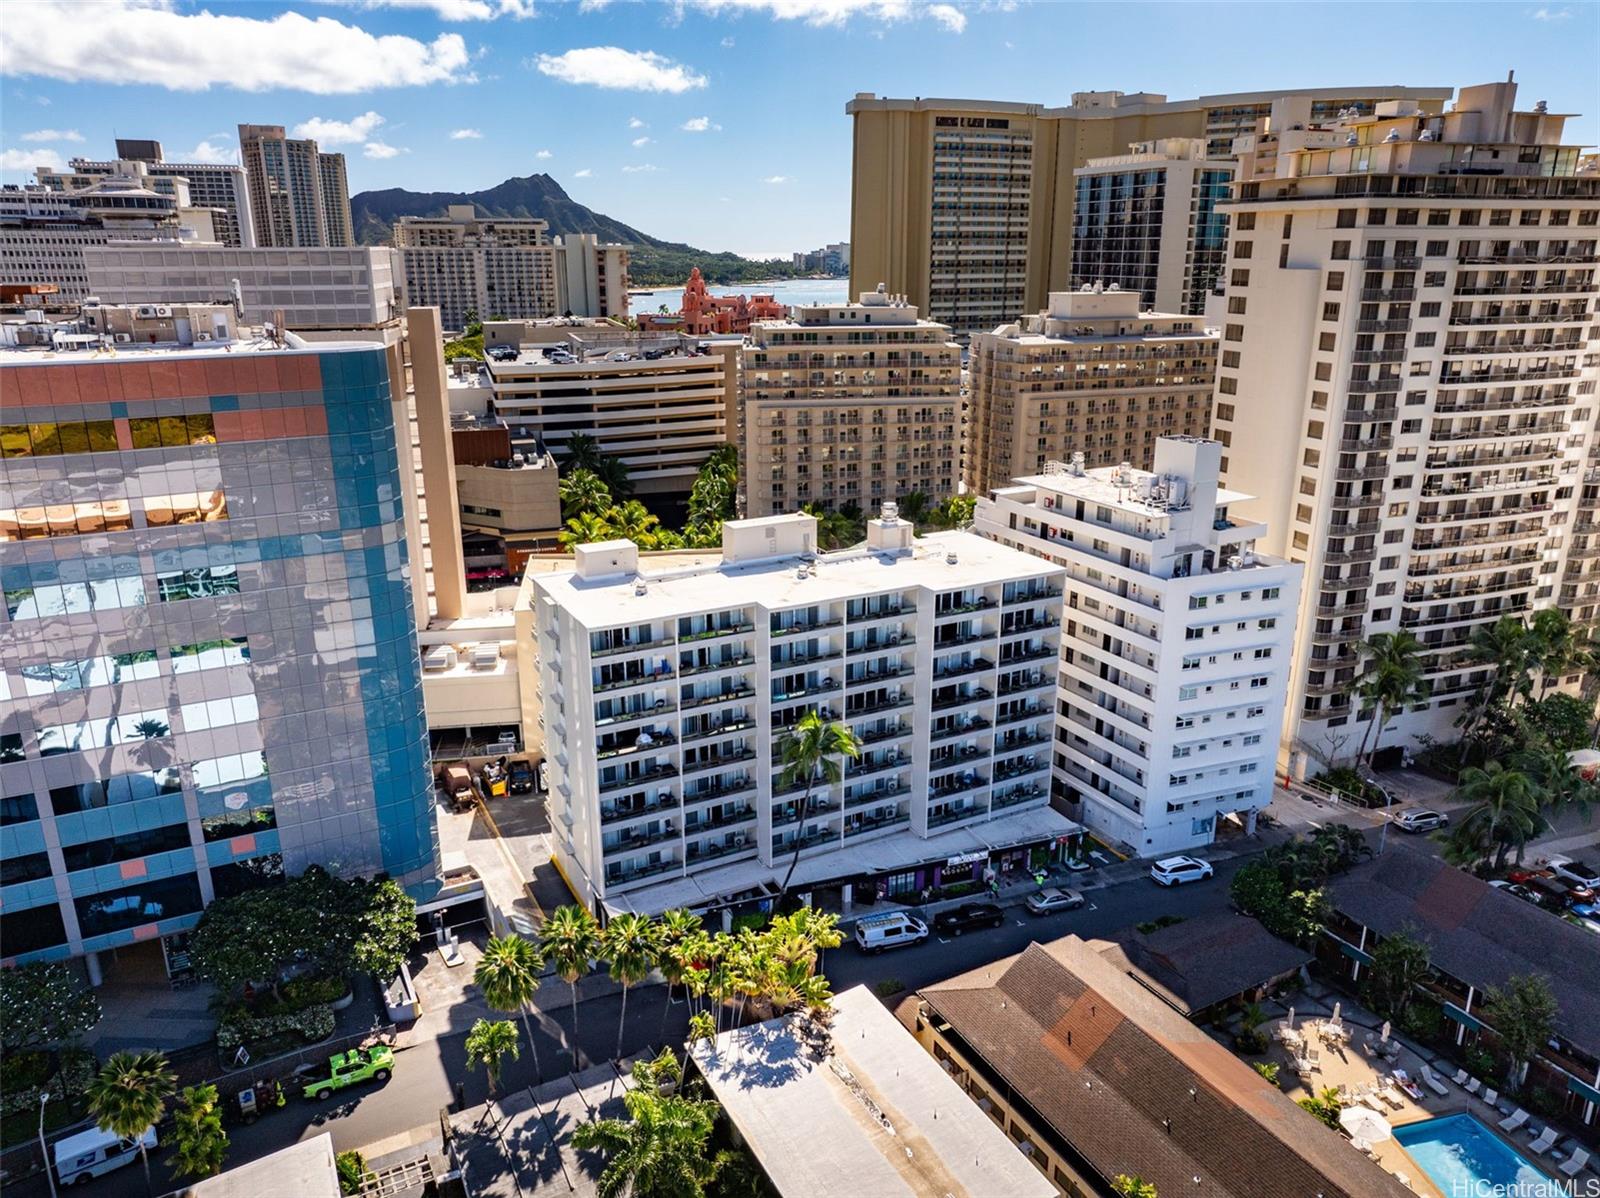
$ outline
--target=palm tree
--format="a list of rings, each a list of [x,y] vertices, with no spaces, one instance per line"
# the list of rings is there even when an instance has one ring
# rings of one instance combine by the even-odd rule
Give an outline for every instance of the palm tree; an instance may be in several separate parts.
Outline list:
[[[945,498],[935,509],[929,522],[938,528],[945,529],[965,527],[971,523],[975,509],[976,497],[969,495],[958,495]]]
[[[581,433],[574,433],[568,437],[562,447],[563,465],[568,471],[582,468],[598,475],[598,464],[603,456],[600,451],[598,442],[591,436]]]
[[[514,1062],[520,1054],[516,1027],[510,1021],[477,1019],[464,1040],[468,1065],[481,1065],[485,1070],[491,1099],[497,1093],[503,1058],[509,1055]]]
[[[796,828],[793,854],[775,908],[780,907],[799,859],[806,821],[809,817],[813,791],[817,782],[836,783],[842,776],[842,757],[857,758],[860,754],[860,743],[854,734],[841,722],[825,722],[815,709],[802,716],[798,723],[784,734],[780,742],[780,754],[784,767],[781,783],[786,787],[803,784],[804,789],[800,802],[800,817]]]
[[[1531,672],[1535,664],[1533,656],[1536,645],[1527,628],[1518,617],[1507,615],[1490,625],[1476,627],[1468,644],[1473,659],[1493,667],[1490,683],[1485,692],[1483,707],[1487,711],[1505,702],[1508,708],[1514,705],[1517,694],[1526,695],[1531,689]]]
[[[513,933],[488,940],[474,974],[474,980],[488,1003],[493,1009],[518,1013],[527,1034],[535,1065],[536,1078],[543,1078],[526,1008],[540,985],[540,974],[544,967],[544,960],[537,945]]]
[[[1529,631],[1540,676],[1539,696],[1542,700],[1563,675],[1592,669],[1596,661],[1595,646],[1586,631],[1574,627],[1563,609],[1551,607],[1539,610],[1531,618]]]
[[[563,549],[570,552],[576,545],[615,539],[617,534],[607,521],[604,514],[585,512],[567,520],[565,528],[558,533],[558,540]]]
[[[629,500],[619,506],[614,506],[606,514],[606,521],[612,531],[613,536],[631,540],[643,550],[655,547],[661,521],[637,500]]]
[[[573,1144],[581,1150],[597,1150],[607,1155],[606,1165],[597,1185],[598,1198],[622,1198],[626,1195],[648,1195],[652,1198],[702,1198],[727,1160],[728,1153],[711,1151],[710,1142],[718,1107],[714,1102],[661,1094],[655,1086],[638,1086],[631,1089],[623,1096],[628,1120],[606,1119],[577,1124],[573,1132]]]
[[[571,1051],[573,1072],[578,1070],[578,1006],[576,983],[589,972],[593,960],[599,951],[600,939],[598,922],[586,908],[569,904],[554,911],[541,928],[541,942],[544,954],[570,988],[573,1024],[573,1037]]]
[[[101,1130],[138,1143],[148,1191],[152,1186],[144,1136],[163,1116],[166,1099],[174,1092],[176,1078],[165,1056],[158,1051],[148,1050],[140,1052],[117,1052],[105,1061],[87,1093],[89,1110]]]
[[[592,468],[616,499],[623,500],[630,496],[634,489],[626,463],[619,457],[612,455],[602,455]]]
[[[932,503],[930,498],[925,492],[913,491],[899,498],[897,505],[899,517],[914,524],[921,524],[927,519]]]
[[[1381,729],[1389,714],[1425,697],[1427,690],[1420,653],[1423,645],[1410,632],[1402,631],[1391,633],[1378,633],[1360,644],[1358,652],[1367,660],[1355,688],[1364,704],[1371,704],[1374,716],[1363,736],[1357,757],[1367,754],[1368,768],[1381,740],[1381,733],[1373,743],[1371,753],[1367,752],[1368,738]]]
[[[818,520],[817,532],[819,549],[833,550],[853,543],[854,524],[847,516],[840,512],[827,508],[816,501],[804,505],[802,510]]]
[[[666,979],[668,986],[667,1003],[663,1003],[662,1028],[664,1036],[666,1019],[674,990],[684,979],[686,970],[692,962],[679,952],[684,946],[697,940],[702,931],[702,919],[684,908],[674,908],[661,913],[657,922],[660,935],[658,950],[657,967]]]
[[[643,980],[655,966],[658,956],[659,931],[650,918],[629,912],[614,916],[601,933],[602,952],[609,963],[609,975],[622,986],[622,1000],[617,1043],[616,1058],[621,1060],[628,993],[632,986]]]
[[[1452,837],[1457,852],[1463,855],[1471,851],[1480,859],[1490,853],[1494,854],[1496,869],[1502,868],[1507,853],[1514,845],[1526,844],[1543,826],[1538,792],[1531,777],[1518,768],[1505,766],[1499,760],[1490,760],[1482,768],[1470,767],[1462,773],[1458,795],[1472,803]]]
[[[175,1113],[172,1139],[174,1152],[173,1171],[180,1176],[203,1178],[217,1174],[221,1169],[229,1138],[223,1127],[218,1092],[214,1084],[185,1087]]]
[[[605,484],[593,471],[583,467],[576,467],[560,479],[558,485],[563,517],[569,520],[585,513],[598,515],[612,506],[612,496]]]

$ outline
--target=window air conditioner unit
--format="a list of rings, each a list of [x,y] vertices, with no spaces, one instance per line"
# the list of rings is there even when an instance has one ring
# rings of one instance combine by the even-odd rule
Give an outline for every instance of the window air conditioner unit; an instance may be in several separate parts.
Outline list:
[[[116,343],[129,343],[133,340],[131,334],[125,333],[115,333],[114,338]]]
[[[746,835],[743,833],[738,833],[733,838],[734,847],[741,848],[745,846],[746,842]]]
[[[168,306],[156,306],[154,312],[157,317],[172,317],[172,309]]]
[[[136,308],[136,316],[140,318],[149,318],[154,316],[156,311],[154,307],[149,305],[143,305]]]
[[[204,331],[196,333],[196,341],[211,341],[213,338],[213,334],[209,332],[202,332]]]

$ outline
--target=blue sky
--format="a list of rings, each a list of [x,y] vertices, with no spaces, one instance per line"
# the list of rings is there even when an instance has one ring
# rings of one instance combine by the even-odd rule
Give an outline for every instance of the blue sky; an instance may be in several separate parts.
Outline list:
[[[191,3],[186,0],[7,0],[0,28],[0,177],[12,183],[30,175],[29,164],[111,154],[113,136],[159,138],[171,157],[232,155],[240,121],[300,127],[348,155],[351,189],[477,190],[513,176],[548,170],[575,199],[656,235],[744,253],[789,252],[848,237],[851,130],[843,105],[854,94],[953,96],[1064,104],[1074,90],[1159,91],[1178,98],[1237,90],[1385,83],[1455,87],[1517,75],[1524,105],[1547,98],[1553,111],[1582,112],[1567,140],[1594,145],[1600,122],[1600,6],[1595,3],[1167,4],[947,0],[313,0]]]

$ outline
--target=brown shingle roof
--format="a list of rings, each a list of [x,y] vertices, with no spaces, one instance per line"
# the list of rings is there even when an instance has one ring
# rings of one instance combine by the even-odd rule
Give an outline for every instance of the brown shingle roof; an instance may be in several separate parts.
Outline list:
[[[1160,1193],[1208,1198],[1396,1198],[1408,1193],[1398,1182],[1289,1100],[1279,1090],[1080,939],[1069,937],[1046,948],[1035,943],[1018,957],[922,991],[923,1000],[1108,1182],[1118,1173],[1135,1174],[1156,1185]]]
[[[1594,935],[1435,858],[1393,843],[1384,854],[1333,881],[1327,889],[1334,910],[1382,935],[1409,929],[1428,942],[1433,964],[1457,979],[1480,989],[1503,985],[1512,974],[1540,974],[1548,979],[1559,1008],[1555,1026],[1561,1037],[1589,1055],[1600,1056],[1600,943]]]
[[[1255,919],[1225,911],[1185,919],[1182,923],[1148,933],[1130,929],[1117,935],[1114,942],[1098,948],[1102,955],[1125,971],[1134,971],[1136,980],[1150,987],[1186,1016],[1227,1000],[1288,974],[1313,960],[1313,954],[1271,934]]]

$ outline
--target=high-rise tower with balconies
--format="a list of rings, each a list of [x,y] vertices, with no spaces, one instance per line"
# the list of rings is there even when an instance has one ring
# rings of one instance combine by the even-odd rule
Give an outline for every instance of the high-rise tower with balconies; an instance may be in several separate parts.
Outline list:
[[[1381,749],[1403,750],[1419,735],[1449,736],[1464,699],[1490,670],[1466,651],[1473,630],[1504,616],[1559,604],[1595,612],[1594,598],[1563,590],[1563,565],[1589,541],[1595,501],[1584,474],[1594,415],[1593,329],[1600,176],[1578,171],[1579,148],[1562,144],[1563,115],[1515,108],[1516,84],[1509,81],[1467,88],[1442,116],[1394,104],[1316,124],[1270,117],[1243,150],[1233,203],[1227,304],[1212,428],[1225,447],[1225,481],[1259,497],[1239,510],[1269,524],[1264,546],[1307,565],[1291,699],[1290,739],[1314,756],[1350,756],[1364,731],[1360,700],[1353,694],[1363,637],[1406,630],[1422,641],[1429,696],[1390,717],[1377,736]]]

